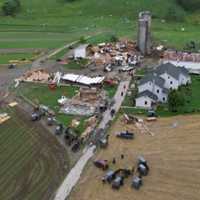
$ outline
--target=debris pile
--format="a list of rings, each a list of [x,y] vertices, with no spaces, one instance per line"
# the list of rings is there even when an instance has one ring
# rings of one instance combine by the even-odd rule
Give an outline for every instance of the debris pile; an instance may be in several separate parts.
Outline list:
[[[60,78],[64,81],[75,83],[76,83],[84,85],[97,85],[102,83],[105,77],[100,76],[96,77],[90,77],[82,75],[74,74],[66,74],[64,75]]]
[[[191,62],[200,63],[200,53],[194,53],[186,52],[178,51],[168,50],[164,52],[163,57],[164,60],[181,61],[184,62]]]
[[[83,133],[82,132],[81,138],[85,139],[89,137],[92,131],[93,131],[97,124],[97,120],[96,116],[92,116],[94,117],[90,117],[86,122],[86,125],[87,127]]]
[[[89,103],[93,105],[97,105],[96,106],[104,99],[105,99],[105,96],[101,90],[102,89],[96,88],[91,88],[85,87],[81,87],[78,94],[72,99],[74,99],[84,102]]]
[[[48,83],[48,82],[50,78],[50,74],[43,69],[38,69],[40,70],[35,70],[26,72],[23,76],[18,79],[18,81],[33,82],[35,82]]]
[[[136,43],[126,40],[124,41],[120,41],[116,43],[103,43],[99,44],[96,46],[89,46],[88,49],[88,58],[96,65],[107,65],[111,64],[113,66],[122,66],[128,65],[133,66],[139,63],[140,61],[140,55],[138,51],[136,49]]]
[[[97,109],[93,106],[90,105],[92,104],[85,103],[81,101],[73,99],[68,99],[66,98],[63,106],[61,107],[60,112],[62,113],[74,115],[86,116],[90,116],[94,114],[96,110]]]

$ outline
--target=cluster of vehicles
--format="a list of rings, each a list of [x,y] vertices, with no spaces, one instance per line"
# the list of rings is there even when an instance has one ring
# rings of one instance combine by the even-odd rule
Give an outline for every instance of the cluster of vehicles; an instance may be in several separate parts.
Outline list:
[[[74,152],[74,153],[80,150],[82,142],[77,136],[75,132],[69,127],[65,128],[63,124],[57,122],[53,115],[48,114],[47,119],[47,125],[50,126],[55,126],[55,135],[60,136],[64,134],[65,142],[66,140],[67,145],[71,147],[72,152]],[[41,120],[42,118],[42,117],[46,116],[48,112],[48,108],[47,108],[44,106],[41,106],[34,108],[32,113],[31,116],[31,121],[35,122]]]
[[[102,178],[102,182],[110,184],[112,188],[117,190],[121,188],[120,187],[124,185],[124,180],[128,178],[129,176],[133,176],[131,184],[131,187],[137,190],[139,190],[143,183],[142,177],[145,176],[147,176],[149,172],[149,167],[146,160],[142,157],[140,157],[142,156],[138,157],[137,167],[135,169],[134,167],[131,169],[125,169],[109,170],[107,169],[109,169],[109,165],[107,160],[95,160],[94,163],[95,166],[103,170],[104,170],[108,170],[106,173]]]

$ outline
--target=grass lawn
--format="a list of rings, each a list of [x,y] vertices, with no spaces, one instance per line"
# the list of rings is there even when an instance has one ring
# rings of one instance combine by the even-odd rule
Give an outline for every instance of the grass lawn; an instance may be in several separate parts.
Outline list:
[[[69,69],[78,70],[85,69],[83,68],[87,65],[88,61],[87,59],[80,59],[82,60],[75,61],[73,60],[71,61],[67,64],[63,65],[63,67]]]
[[[0,64],[7,64],[11,63],[9,61],[13,60],[17,60],[21,61],[26,60],[30,60],[34,58],[36,56],[32,53],[8,53],[4,54],[0,54]]]
[[[57,120],[59,121],[66,126],[70,126],[72,119],[76,118],[76,116],[72,115],[67,115],[60,113],[59,112],[59,107],[57,101],[62,95],[63,95],[69,98],[73,97],[77,92],[80,88],[76,86],[65,86],[57,87],[57,89],[53,91],[49,89],[47,85],[37,84],[27,83],[23,83],[23,85],[19,86],[18,90],[18,94],[21,94],[33,102],[45,105],[52,109],[54,112],[55,110]],[[85,127],[85,121],[86,117],[81,116],[77,118],[81,119],[80,120],[80,124],[77,128],[77,131],[81,133],[84,131]]]
[[[105,84],[104,84],[103,88],[107,93],[109,98],[112,99],[114,96],[117,90],[118,85],[113,85],[113,86]]]

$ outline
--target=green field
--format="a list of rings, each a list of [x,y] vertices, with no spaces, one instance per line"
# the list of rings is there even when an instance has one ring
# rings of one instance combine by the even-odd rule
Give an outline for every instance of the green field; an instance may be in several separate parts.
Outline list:
[[[0,126],[0,150],[1,154],[0,159],[0,199],[5,200],[16,199],[25,200],[34,200],[38,199],[49,200],[57,189],[57,188],[62,181],[68,170],[64,166],[69,164],[67,155],[65,151],[58,143],[55,138],[38,124],[31,123],[20,109],[19,108],[6,110],[12,118]]]
[[[153,36],[155,40],[180,48],[184,46],[186,42],[192,40],[199,41],[199,34],[200,28],[199,24],[200,20],[199,13],[191,13],[184,11],[181,7],[177,5],[176,0],[151,0],[153,1],[145,0],[103,0],[99,1],[95,0],[78,0],[67,4],[64,0],[47,0],[43,3],[39,0],[35,0],[29,1],[25,0],[21,0],[22,8],[20,12],[14,17],[1,17],[0,32],[0,48],[13,48],[22,47],[27,48],[31,47],[38,48],[55,48],[67,42],[78,39],[82,36],[92,33],[102,32],[106,31],[117,35],[132,38],[136,38],[137,30],[137,16],[139,11],[144,10],[150,10],[153,14]],[[186,16],[184,22],[176,22],[173,20],[162,23],[161,20],[166,18],[171,8],[175,9],[175,14]],[[5,0],[0,0],[0,5],[1,3]],[[185,31],[180,30],[184,27]],[[101,36],[102,40],[105,36]]]

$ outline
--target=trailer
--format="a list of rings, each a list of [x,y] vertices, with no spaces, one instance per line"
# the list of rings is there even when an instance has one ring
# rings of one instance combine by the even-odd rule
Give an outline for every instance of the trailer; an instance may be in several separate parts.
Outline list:
[[[124,139],[134,139],[134,133],[133,133],[126,131],[124,132],[116,133],[116,137]]]

